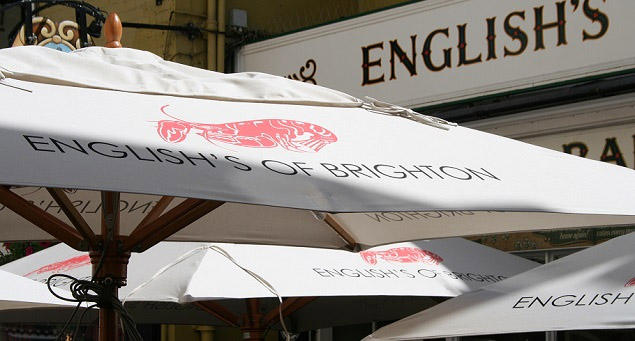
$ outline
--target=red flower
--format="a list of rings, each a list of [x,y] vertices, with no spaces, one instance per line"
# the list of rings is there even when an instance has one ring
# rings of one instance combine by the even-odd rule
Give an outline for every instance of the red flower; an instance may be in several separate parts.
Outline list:
[[[34,251],[32,246],[28,246],[25,251],[25,255],[27,255],[27,256],[32,254]]]

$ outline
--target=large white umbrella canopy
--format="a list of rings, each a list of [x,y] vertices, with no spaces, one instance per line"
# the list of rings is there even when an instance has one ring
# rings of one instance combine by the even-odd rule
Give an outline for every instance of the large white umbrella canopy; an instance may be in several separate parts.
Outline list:
[[[39,282],[4,270],[0,270],[0,281],[2,284],[0,287],[0,311],[11,311],[17,309],[50,308],[55,308],[76,307],[75,303],[70,302],[59,299],[52,295],[46,285]],[[54,292],[63,296],[70,293],[67,291],[58,289]]]
[[[47,321],[49,316],[62,315],[70,316],[71,312],[77,307],[77,303],[71,302],[56,298],[45,284],[39,282],[4,270],[0,270],[0,316],[7,316],[22,315],[26,311],[28,319],[16,319],[10,321],[21,323],[26,322],[30,319],[34,319],[42,322]],[[60,288],[51,288],[55,293],[64,297],[70,297],[70,292]],[[8,332],[9,337],[15,336],[17,340],[26,335],[16,335],[12,332]],[[37,339],[36,335],[28,335],[33,339]],[[56,335],[49,335],[48,339],[52,339]],[[8,322],[1,318],[0,322]]]
[[[635,232],[611,240],[530,270],[508,279],[456,297],[431,308],[381,328],[364,340],[409,340],[460,336],[528,332],[588,329],[622,329],[635,328],[635,255],[632,251],[635,240]]]
[[[128,285],[120,291],[120,297],[126,301],[137,322],[172,323],[219,323],[211,318],[201,318],[200,309],[169,309],[162,314],[152,309],[155,305],[147,304],[147,309],[143,309],[145,302],[201,303],[227,306],[237,318],[233,322],[237,325],[245,307],[224,299],[265,298],[270,297],[320,297],[297,311],[298,318],[293,317],[290,326],[303,330],[345,323],[353,324],[375,320],[388,320],[406,316],[406,312],[423,308],[434,303],[416,297],[452,297],[504,279],[535,267],[537,263],[460,238],[451,238],[386,245],[358,253],[344,251],[298,247],[216,243],[162,242],[145,252],[131,255],[129,267]],[[90,278],[92,269],[88,255],[60,244],[5,265],[0,268],[44,283],[51,275],[60,273],[83,279]],[[53,287],[69,290],[70,281],[65,277],[51,279]],[[274,313],[272,323],[276,324],[279,320],[274,300],[266,300],[267,308]],[[373,298],[382,304],[369,305]],[[304,311],[317,310],[304,316]],[[0,315],[0,321],[10,317]],[[340,313],[345,310],[349,316]]]
[[[0,168],[0,192],[2,237],[5,241],[58,239],[77,249],[91,249],[95,265],[104,260],[96,279],[123,284],[127,275],[125,261],[131,251],[142,251],[163,240],[272,244],[357,250],[400,241],[514,231],[576,227],[631,225],[635,222],[635,170],[572,156],[462,127],[374,100],[363,101],[333,90],[265,74],[251,73],[226,75],[169,62],[149,53],[132,49],[85,48],[67,54],[41,47],[28,46],[0,50],[0,97],[4,106],[0,119],[0,155],[5,166]],[[105,314],[102,339],[110,339],[115,313]],[[43,187],[52,197],[40,198]],[[78,191],[75,199],[64,191]],[[98,191],[92,200],[90,190]]]
[[[203,205],[193,224],[182,230],[175,228],[147,239],[148,233],[125,241],[124,249],[144,249],[161,239],[296,245],[336,248],[362,248],[394,242],[427,238],[569,227],[626,225],[635,223],[635,171],[550,150],[458,126],[405,109],[370,100],[365,102],[333,90],[278,77],[255,73],[225,75],[168,62],[149,53],[130,49],[89,48],[66,54],[45,48],[29,46],[0,50],[0,92],[4,114],[0,116],[1,157],[7,166],[0,168],[0,182],[15,189],[1,188],[2,204],[9,205],[18,201],[14,194],[24,191],[24,199],[65,221],[58,199],[42,198],[41,186],[62,194],[60,188],[74,189],[66,206],[72,206],[90,222],[99,222],[99,214],[90,215],[99,201],[83,190],[135,193],[125,199],[132,216],[147,211],[142,202],[156,203],[157,195],[214,200],[218,205],[189,200],[184,206]],[[7,210],[1,210],[4,240],[52,239],[65,237],[48,230],[44,233]],[[140,219],[122,217],[121,235],[129,235]],[[78,248],[85,247],[75,235],[64,241]]]

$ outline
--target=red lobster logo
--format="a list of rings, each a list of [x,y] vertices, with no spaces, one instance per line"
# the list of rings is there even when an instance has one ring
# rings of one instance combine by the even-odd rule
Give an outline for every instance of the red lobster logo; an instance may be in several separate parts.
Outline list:
[[[170,105],[165,105],[160,109],[166,115],[176,120],[162,120],[158,122],[158,133],[166,142],[175,143],[183,142],[190,131],[195,130],[201,136],[211,143],[220,142],[244,147],[259,148],[268,148],[279,147],[296,152],[317,152],[325,146],[337,141],[337,137],[330,131],[318,125],[304,122],[280,119],[268,119],[232,122],[217,124],[210,124],[184,121],[170,115],[164,110]]]
[[[27,277],[33,274],[39,274],[47,272],[57,273],[67,271],[87,265],[91,264],[90,258],[87,254],[85,255],[77,256],[66,260],[57,262],[44,266],[23,276]]]
[[[418,262],[432,264],[438,264],[443,261],[443,258],[432,252],[416,248],[404,247],[400,247],[398,248],[393,248],[383,251],[362,251],[360,254],[364,261],[373,265],[377,264],[377,258],[381,258],[389,262],[404,263],[413,263]]]
[[[624,287],[628,287],[635,286],[635,277],[631,279],[624,285]]]

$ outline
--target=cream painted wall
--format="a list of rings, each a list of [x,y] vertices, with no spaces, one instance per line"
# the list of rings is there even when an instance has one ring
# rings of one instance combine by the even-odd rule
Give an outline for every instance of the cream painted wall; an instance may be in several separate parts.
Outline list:
[[[411,1],[401,0],[269,0],[264,1],[244,0],[226,0],[224,15],[227,20],[232,9],[241,9],[248,12],[248,28],[265,31],[272,34],[282,33],[328,22],[360,13]],[[208,21],[208,4],[214,5],[216,0],[163,0],[161,5],[157,5],[156,1],[110,0],[90,0],[89,3],[106,11],[118,13],[123,22],[129,22],[149,24],[184,26],[190,24],[203,28],[214,28],[215,20]],[[181,32],[151,29],[123,28],[122,46],[149,51],[165,59],[202,68],[208,68],[208,39],[214,39],[215,35],[204,32],[201,36],[191,39]],[[42,13],[55,21],[75,18],[74,9],[62,6],[55,6]],[[104,45],[105,41],[103,36],[95,41],[97,45]]]
[[[249,28],[264,30],[273,33],[280,33],[336,20],[346,17],[410,1],[403,0],[279,0],[255,1],[251,0],[227,0],[228,14],[231,9],[241,9],[247,11]]]

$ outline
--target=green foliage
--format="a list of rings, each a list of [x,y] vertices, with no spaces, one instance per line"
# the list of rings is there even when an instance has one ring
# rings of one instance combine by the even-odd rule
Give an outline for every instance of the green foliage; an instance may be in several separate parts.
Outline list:
[[[23,257],[29,255],[46,248],[54,244],[55,243],[49,242],[16,242],[12,243],[2,243],[2,245],[8,252],[5,254],[0,253],[0,265],[8,263]]]

